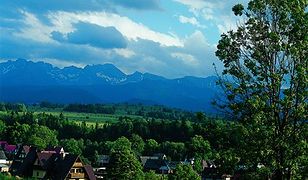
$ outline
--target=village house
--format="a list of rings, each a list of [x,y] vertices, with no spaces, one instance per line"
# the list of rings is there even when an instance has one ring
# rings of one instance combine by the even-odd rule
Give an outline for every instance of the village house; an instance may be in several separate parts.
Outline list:
[[[17,159],[17,162],[13,162],[15,169],[11,168],[12,175],[17,175],[23,177],[29,177],[37,179],[47,179],[62,180],[67,179],[74,180],[95,180],[96,178],[94,174],[93,169],[90,165],[86,165],[83,163],[78,155],[74,155],[64,152],[64,149],[61,147],[48,148],[42,151],[37,151],[37,149],[31,147],[27,153],[26,152],[27,148],[21,148],[19,155]],[[26,153],[25,158],[22,158],[23,153],[22,152]]]
[[[13,158],[17,151],[17,146],[15,145],[11,145],[7,143],[9,142],[5,141],[0,141],[0,146],[1,148],[5,153],[8,160],[14,159]]]
[[[149,171],[152,170],[159,174],[171,174],[175,168],[176,165],[173,165],[176,163],[172,162],[172,163],[168,161],[166,155],[161,153],[157,153],[159,154],[155,154],[152,156],[140,156],[140,160],[143,167],[145,171]]]
[[[11,165],[10,166],[9,170],[12,174],[13,175],[17,174],[17,172],[20,168],[20,167],[23,163],[23,162],[30,151],[32,149],[34,149],[36,152],[36,148],[34,147],[29,146],[25,145],[18,145],[17,148],[16,152],[14,156],[14,159]]]
[[[7,164],[7,158],[3,150],[0,150],[0,172],[8,172],[9,168]]]

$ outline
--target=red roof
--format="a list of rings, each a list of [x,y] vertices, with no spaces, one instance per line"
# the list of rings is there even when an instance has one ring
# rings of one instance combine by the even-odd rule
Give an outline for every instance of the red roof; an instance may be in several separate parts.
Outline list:
[[[8,145],[7,141],[0,141],[0,145],[4,144]]]
[[[41,165],[43,166],[45,163],[54,153],[47,153],[43,152],[45,153],[37,153],[38,160],[41,162],[39,162],[40,164]]]
[[[15,145],[8,145],[5,147],[5,151],[10,152],[11,152],[15,151],[17,146]]]
[[[24,152],[27,154],[29,153],[31,146],[25,145],[23,147]]]
[[[90,180],[96,180],[95,173],[94,175],[93,169],[91,165],[85,165],[84,167],[87,174]]]

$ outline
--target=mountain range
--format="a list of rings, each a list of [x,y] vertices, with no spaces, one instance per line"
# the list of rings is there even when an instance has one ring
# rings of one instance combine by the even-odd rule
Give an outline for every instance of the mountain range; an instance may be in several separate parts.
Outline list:
[[[151,105],[156,104],[196,111],[215,112],[214,108],[211,106],[211,102],[219,92],[216,82],[217,78],[213,76],[204,78],[189,76],[181,78],[169,79],[149,73],[136,72],[132,74],[125,74],[112,64],[94,65],[88,65],[83,68],[72,66],[61,68],[55,67],[48,63],[42,62],[34,62],[23,59],[18,59],[14,61],[8,61],[0,63],[0,101],[11,102],[36,103],[43,101],[58,103],[139,103]]]

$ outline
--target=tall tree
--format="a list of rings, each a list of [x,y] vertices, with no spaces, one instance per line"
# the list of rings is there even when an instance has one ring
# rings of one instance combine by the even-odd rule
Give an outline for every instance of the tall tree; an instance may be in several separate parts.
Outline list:
[[[140,138],[140,136],[136,134],[132,134],[132,138],[131,136],[130,140],[132,144],[132,148],[133,152],[137,155],[141,155],[143,153],[145,144],[142,138],[141,136]]]
[[[275,179],[291,178],[296,175],[301,174],[300,169],[306,166],[300,157],[307,157],[307,134],[303,133],[307,130],[307,84],[308,56],[307,52],[308,42],[308,25],[307,0],[251,0],[246,8],[240,4],[233,7],[234,15],[244,16],[244,23],[238,26],[237,30],[230,31],[222,35],[217,48],[216,54],[224,65],[224,71],[219,82],[225,91],[226,100],[218,102],[219,106],[232,114],[233,118],[237,120],[246,127],[245,139],[246,139],[241,161],[245,161],[247,167],[256,168],[260,163],[269,168]]]
[[[131,144],[127,138],[123,137],[121,137],[115,141],[112,150],[111,148],[110,159],[110,164],[111,164],[108,170],[108,177],[111,179],[131,180],[136,179],[143,179],[144,177],[141,164],[137,159],[134,154],[131,148]]]
[[[50,145],[53,146],[57,145],[58,143],[57,136],[57,132],[49,129],[48,127],[44,126],[40,126],[36,124],[34,125],[32,125],[29,131],[29,135],[26,140],[25,142],[28,144],[31,144],[39,148],[39,149],[43,149]]]

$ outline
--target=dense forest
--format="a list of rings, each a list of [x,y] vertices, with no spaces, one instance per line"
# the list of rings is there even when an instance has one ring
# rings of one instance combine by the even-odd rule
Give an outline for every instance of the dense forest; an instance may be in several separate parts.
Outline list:
[[[12,144],[17,144],[21,143],[33,145],[42,149],[52,145],[53,146],[58,145],[63,146],[65,150],[71,153],[82,155],[83,161],[91,163],[95,168],[98,155],[105,154],[110,154],[112,149],[116,146],[117,142],[120,141],[119,145],[128,144],[136,158],[141,155],[152,155],[155,153],[162,153],[166,154],[169,160],[178,161],[188,159],[193,157],[197,162],[206,159],[214,160],[219,166],[221,173],[226,173],[233,174],[240,166],[240,157],[241,141],[243,129],[238,123],[217,118],[208,117],[201,113],[186,112],[193,117],[186,119],[169,119],[168,114],[174,110],[162,108],[162,115],[166,112],[166,119],[161,119],[145,116],[142,118],[133,118],[126,116],[120,116],[117,123],[112,123],[97,124],[89,126],[84,120],[81,124],[66,119],[65,112],[61,113],[57,116],[47,113],[38,113],[27,111],[27,107],[22,104],[2,104],[2,110],[7,109],[1,113],[0,130],[1,139],[5,140]],[[91,112],[93,107],[99,106],[93,109],[99,109],[102,105],[82,106],[82,112],[86,111]],[[59,108],[59,105],[49,105],[53,108]],[[146,111],[142,111],[143,114],[150,114]],[[141,109],[149,109],[149,107],[141,107]],[[201,167],[197,167],[196,171],[200,171]],[[65,107],[73,107],[69,105]]]

